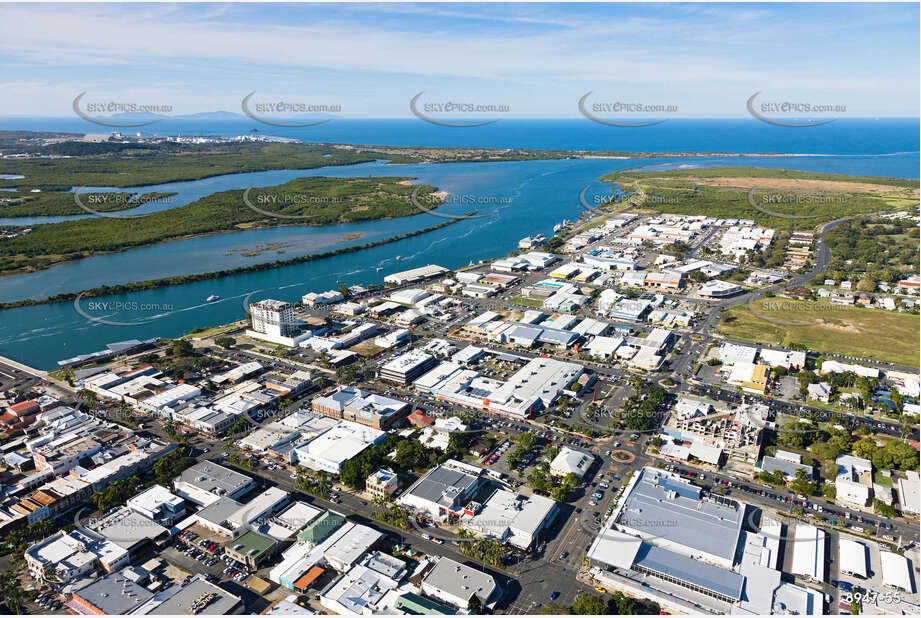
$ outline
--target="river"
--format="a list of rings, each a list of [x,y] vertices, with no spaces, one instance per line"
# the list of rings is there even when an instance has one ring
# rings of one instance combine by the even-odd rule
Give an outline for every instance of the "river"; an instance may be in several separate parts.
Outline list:
[[[55,368],[56,360],[102,349],[106,343],[134,338],[169,337],[244,317],[243,297],[297,300],[305,293],[354,284],[381,283],[386,274],[435,262],[452,269],[479,260],[506,255],[523,236],[539,233],[550,235],[554,224],[565,218],[574,220],[584,213],[578,194],[589,185],[588,197],[610,194],[608,187],[596,180],[605,173],[638,165],[755,165],[843,173],[862,173],[871,159],[874,168],[887,159],[890,176],[910,177],[918,172],[899,157],[811,157],[641,160],[579,159],[515,162],[387,165],[383,162],[308,170],[258,172],[147,187],[142,190],[178,193],[168,206],[175,207],[216,191],[278,184],[296,177],[313,176],[351,177],[373,175],[413,176],[466,202],[450,203],[437,210],[459,215],[475,208],[484,217],[462,221],[433,232],[357,252],[286,267],[107,298],[82,300],[81,309],[95,317],[131,324],[126,327],[96,323],[81,316],[71,302],[0,311],[0,354],[43,369]],[[35,273],[0,279],[0,301],[37,298],[99,286],[223,269],[299,256],[386,238],[443,223],[442,218],[421,214],[399,219],[315,228],[296,226],[211,235],[89,258]],[[102,301],[121,303],[121,310],[108,310],[98,304]],[[275,242],[283,244],[283,255],[263,246]],[[204,299],[213,294],[222,298],[217,302],[205,304]],[[347,235],[360,233],[362,237],[346,240]],[[257,255],[243,256],[247,249]]]

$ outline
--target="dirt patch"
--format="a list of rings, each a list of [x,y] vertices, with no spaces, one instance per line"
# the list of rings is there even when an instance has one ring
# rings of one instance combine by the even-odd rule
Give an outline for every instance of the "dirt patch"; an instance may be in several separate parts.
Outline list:
[[[828,322],[823,322],[821,326],[823,327],[845,332],[849,332],[859,334],[863,332],[860,328],[853,324],[848,323],[844,324],[840,324]]]
[[[864,193],[878,195],[887,195],[895,197],[910,197],[915,198],[919,196],[919,189],[898,187],[868,183],[860,183],[830,180],[750,177],[722,177],[706,178],[690,176],[679,178],[696,184],[720,187],[726,187],[748,189],[752,188],[797,191],[809,191],[835,193]],[[676,178],[667,178],[663,177],[658,180],[680,180]]]

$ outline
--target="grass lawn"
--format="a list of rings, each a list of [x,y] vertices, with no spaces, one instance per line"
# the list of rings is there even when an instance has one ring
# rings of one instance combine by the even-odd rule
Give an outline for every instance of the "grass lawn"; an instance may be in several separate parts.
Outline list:
[[[893,486],[893,482],[891,477],[887,477],[882,474],[881,471],[878,470],[874,472],[874,482],[880,485],[891,487]]]
[[[543,301],[538,299],[532,299],[521,297],[516,297],[510,300],[511,304],[512,303],[540,309],[543,307]]]
[[[865,308],[832,305],[787,299],[768,298],[755,301],[754,306],[759,313],[767,317],[787,322],[809,323],[795,326],[771,323],[752,313],[746,304],[735,306],[723,315],[718,331],[729,338],[758,343],[788,346],[799,343],[814,351],[861,357],[909,366],[917,366],[919,362],[918,344],[921,321],[920,316]]]
[[[239,328],[239,324],[233,323],[232,324],[224,325],[208,328],[195,332],[191,332],[181,337],[181,339],[202,339],[208,337],[212,337]]]

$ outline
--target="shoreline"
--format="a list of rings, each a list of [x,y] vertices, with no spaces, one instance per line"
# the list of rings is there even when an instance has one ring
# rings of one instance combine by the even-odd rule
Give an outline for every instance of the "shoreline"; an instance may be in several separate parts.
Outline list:
[[[109,286],[101,286],[76,292],[64,293],[41,299],[26,299],[0,303],[0,310],[12,309],[73,301],[77,298],[91,298],[135,292],[174,286],[280,268],[360,251],[388,244],[448,227],[477,212],[472,211],[461,217],[453,219],[437,225],[368,243],[280,260],[229,269],[169,277]]]

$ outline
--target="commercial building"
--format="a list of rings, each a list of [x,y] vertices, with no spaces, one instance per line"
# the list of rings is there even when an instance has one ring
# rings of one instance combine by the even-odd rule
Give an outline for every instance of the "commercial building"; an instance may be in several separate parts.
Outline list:
[[[527,497],[505,490],[498,489],[470,516],[465,515],[462,519],[460,526],[478,536],[509,544],[524,550],[531,549],[537,542],[541,532],[551,525],[558,511],[555,500],[533,494]]]
[[[129,579],[124,573],[110,573],[75,589],[66,605],[80,615],[126,615],[155,595],[153,592]]]
[[[479,488],[481,483],[482,469],[470,465],[456,460],[448,460],[425,473],[398,498],[397,503],[413,511],[427,514],[437,521],[445,520],[450,516],[461,517],[464,513],[464,508]]]
[[[425,266],[395,273],[385,276],[384,281],[385,284],[402,285],[409,283],[413,283],[440,276],[451,271],[446,268],[433,264]]]
[[[589,452],[573,448],[566,446],[562,446],[557,455],[550,464],[549,472],[553,475],[563,477],[571,473],[582,479],[595,460],[595,456]]]
[[[373,498],[389,499],[399,490],[399,477],[395,472],[389,469],[378,469],[367,478],[366,483],[366,492],[370,494]]]
[[[908,559],[904,556],[888,551],[880,551],[880,560],[882,572],[882,580],[885,587],[903,591],[912,594],[914,593]]]
[[[791,573],[798,575],[810,581],[821,582],[825,581],[825,568],[826,534],[823,530],[811,525],[797,524],[795,529],[794,538],[793,559],[791,569]]]
[[[686,610],[693,606],[708,607],[712,604],[724,613],[741,600],[745,577],[731,570],[741,539],[745,505],[720,496],[703,494],[700,489],[681,477],[646,466],[632,477],[619,503],[589,549],[588,558],[596,578],[616,586],[620,582],[633,581],[637,589],[666,590],[666,596],[691,600],[679,608]]]
[[[844,363],[833,360],[825,360],[817,372],[821,374],[832,373],[843,373],[850,372],[862,377],[875,378],[879,378],[880,372],[878,368],[871,367],[867,367],[860,365],[848,363]]]
[[[679,289],[683,283],[683,278],[681,273],[665,272],[661,272],[649,271],[644,278],[644,284],[647,286],[654,286],[672,289]]]
[[[409,384],[421,376],[437,364],[436,358],[421,351],[415,350],[402,354],[380,367],[379,375],[382,379],[405,385]]]
[[[38,581],[43,581],[53,570],[58,581],[68,582],[91,573],[99,568],[111,573],[130,565],[130,552],[110,540],[95,537],[78,529],[68,533],[60,532],[34,544],[25,551],[25,559],[30,575]]]
[[[621,299],[608,311],[608,316],[617,320],[632,322],[639,322],[645,319],[652,308],[652,304],[647,300],[643,299]]]
[[[805,474],[807,479],[811,481],[813,476],[813,471],[812,467],[798,462],[793,462],[782,458],[770,456],[766,456],[762,459],[761,466],[761,470],[765,472],[772,473],[779,470],[787,479],[792,479],[796,477],[798,471],[802,470]]]
[[[670,551],[727,568],[731,568],[738,544],[744,519],[745,505],[733,500],[714,495],[705,495],[700,488],[679,476],[646,466],[634,476],[625,492],[625,498],[613,521],[622,531],[650,541]]]
[[[125,506],[121,506],[113,509],[101,517],[95,519],[86,525],[87,529],[121,547],[128,551],[132,557],[136,557],[153,546],[162,547],[166,545],[171,538],[169,531],[164,527],[156,522]]]
[[[200,506],[207,506],[222,497],[237,499],[256,487],[255,481],[249,477],[209,461],[200,461],[182,472],[174,481],[174,489],[177,495]]]
[[[559,361],[551,358],[534,358],[529,360],[505,382],[486,377],[473,370],[466,369],[455,363],[443,363],[414,383],[414,387],[439,399],[468,407],[487,410],[520,418],[529,417],[542,409],[552,406],[562,391],[584,373],[584,368],[578,364]],[[508,355],[503,358],[514,360],[519,357]]]
[[[255,531],[281,542],[290,540],[306,526],[317,519],[325,511],[300,501],[295,501],[278,513],[268,517],[261,517],[255,520],[252,525],[258,525]]]
[[[742,288],[737,284],[719,280],[711,280],[701,285],[698,290],[698,293],[703,296],[715,298],[723,298],[732,296],[741,292]]]
[[[323,607],[338,615],[375,615],[384,612],[386,600],[399,585],[399,579],[386,574],[368,566],[361,564],[353,567],[333,582],[320,596],[320,602]]]
[[[337,390],[329,395],[314,399],[311,405],[314,412],[328,417],[352,421],[378,429],[387,429],[406,416],[410,410],[410,404],[376,394],[363,391],[353,386],[340,386]]]
[[[740,361],[736,361],[732,366],[727,379],[727,383],[741,387],[745,391],[757,394],[764,394],[770,379],[770,367],[767,365]]]
[[[747,532],[743,533],[743,548],[738,573],[745,578],[742,596],[738,602],[733,605],[731,613],[741,615],[784,615],[819,616],[823,615],[823,595],[820,591],[783,581],[778,558],[780,542],[783,537],[783,526],[780,522],[763,516],[760,533]]]
[[[321,470],[334,474],[339,474],[342,464],[372,445],[382,442],[386,438],[386,433],[374,428],[349,421],[341,420],[334,426],[316,437],[306,444],[295,448],[292,455],[297,464],[316,470]]]
[[[141,411],[156,416],[165,417],[169,417],[172,411],[171,408],[179,403],[198,397],[202,392],[200,388],[191,384],[186,383],[173,386],[139,402],[138,407]]]
[[[617,351],[624,343],[624,337],[596,336],[583,348],[590,353],[593,357],[605,359],[614,357]]]
[[[897,483],[900,508],[903,514],[910,514],[917,515],[921,514],[921,479],[919,479],[919,473],[914,471],[907,471],[904,478],[899,478]]]
[[[783,367],[787,369],[803,369],[806,365],[806,353],[802,351],[774,350],[765,348],[761,348],[759,352],[759,357],[761,362],[772,367]]]
[[[331,290],[319,293],[313,292],[306,294],[302,297],[302,304],[307,307],[316,307],[328,305],[344,300],[343,294],[337,290]]]
[[[471,599],[476,596],[484,608],[490,605],[499,597],[499,586],[493,577],[483,571],[465,565],[448,558],[442,556],[422,579],[420,588],[423,594],[447,603],[458,609],[466,610]]]
[[[245,607],[241,598],[206,580],[202,574],[196,574],[188,584],[181,586],[175,586],[157,595],[139,607],[134,614],[165,615],[193,615],[197,614],[216,615],[239,615],[245,613]]]
[[[872,494],[873,483],[872,464],[869,460],[846,454],[842,454],[835,460],[838,469],[835,481],[836,500],[843,503],[862,507],[868,503]]]
[[[867,579],[867,547],[858,541],[845,538],[842,535],[839,539],[839,571],[864,579]]]
[[[247,565],[254,570],[266,559],[273,554],[277,546],[276,540],[253,531],[248,531],[225,545],[224,549],[225,554],[238,561]]]
[[[748,346],[726,342],[722,344],[719,350],[719,360],[725,365],[732,365],[738,362],[750,364],[754,363],[758,353],[758,347]]]

